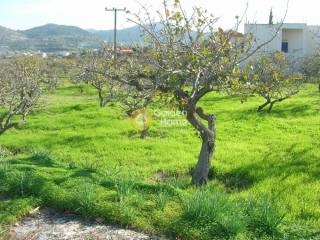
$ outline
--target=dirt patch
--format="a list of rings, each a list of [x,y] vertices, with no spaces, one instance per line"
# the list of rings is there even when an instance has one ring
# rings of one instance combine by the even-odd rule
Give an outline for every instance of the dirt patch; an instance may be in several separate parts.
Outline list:
[[[10,232],[9,239],[12,240],[139,240],[164,239],[154,236],[152,236],[126,229],[121,228],[114,226],[101,225],[102,219],[97,219],[96,221],[83,219],[78,216],[73,214],[59,213],[50,209],[43,209],[35,211],[10,228]]]

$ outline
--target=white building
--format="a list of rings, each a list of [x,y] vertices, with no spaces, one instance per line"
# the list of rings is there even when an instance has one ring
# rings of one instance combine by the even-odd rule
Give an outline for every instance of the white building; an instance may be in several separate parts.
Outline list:
[[[275,37],[272,41],[265,46],[261,48],[259,52],[260,54],[267,53],[271,53],[277,51],[281,51],[285,53],[287,57],[294,61],[298,61],[304,57],[309,56],[315,53],[320,46],[320,26],[309,26],[303,23],[286,23],[282,24],[245,24],[245,34],[252,34],[254,43],[253,49],[258,46],[271,40],[274,35]],[[276,32],[278,34],[275,36]]]

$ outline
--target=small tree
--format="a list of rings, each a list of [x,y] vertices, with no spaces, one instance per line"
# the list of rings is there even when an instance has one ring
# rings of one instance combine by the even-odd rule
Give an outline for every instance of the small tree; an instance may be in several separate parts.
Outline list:
[[[239,65],[251,55],[251,36],[246,36],[237,32],[238,24],[234,30],[225,31],[213,28],[218,19],[195,7],[192,17],[188,17],[180,5],[180,1],[176,0],[171,4],[164,0],[164,14],[159,16],[161,20],[160,23],[154,24],[147,9],[145,9],[147,18],[143,19],[137,15],[137,20],[132,20],[142,28],[146,34],[146,42],[148,50],[138,55],[139,62],[145,62],[149,69],[147,71],[152,76],[148,82],[129,77],[125,80],[126,84],[134,87],[142,93],[154,90],[160,95],[173,96],[176,100],[176,106],[186,113],[186,118],[201,137],[202,145],[198,161],[192,175],[192,183],[196,185],[206,184],[208,180],[208,175],[211,164],[211,160],[215,150],[216,128],[216,117],[212,114],[207,114],[204,109],[198,106],[199,101],[210,92],[217,91],[229,92],[240,83],[241,71]]]
[[[109,54],[105,52],[96,53],[92,52],[82,56],[82,59],[79,59],[78,66],[76,66],[76,73],[74,79],[77,84],[82,82],[91,86],[96,89],[99,99],[99,103],[100,107],[104,107],[112,102],[116,100],[117,93],[119,89],[119,82],[113,80],[115,73],[114,62],[111,56],[107,55]]]
[[[259,57],[257,60],[251,62],[247,65],[245,70],[246,76],[246,83],[250,93],[257,94],[265,99],[265,103],[259,106],[257,110],[259,112],[268,106],[268,112],[271,111],[275,103],[281,102],[285,100],[298,93],[299,87],[302,77],[301,75],[292,73],[290,70],[289,65],[285,58],[284,54],[277,51],[276,53]]]
[[[119,100],[128,116],[135,118],[137,114],[147,114],[147,110],[148,106],[152,103],[153,99],[156,94],[156,89],[152,87],[153,86],[152,77],[153,79],[152,73],[147,63],[138,58],[131,58],[128,62],[128,59],[124,58],[121,65],[120,73],[121,73],[118,79],[114,79],[118,82],[121,78],[122,85],[120,93],[118,96],[118,100]],[[141,133],[140,138],[144,139],[148,136],[149,124],[144,124],[141,129]],[[140,88],[139,86],[144,86],[144,88]]]
[[[1,62],[0,77],[0,136],[9,129],[19,126],[25,123],[26,117],[31,113],[43,92],[51,87],[55,86],[56,78],[49,72],[50,70],[41,58],[33,56],[21,56],[11,60]]]
[[[318,89],[320,93],[320,50],[318,50],[317,53],[312,56],[304,58],[303,64],[302,71],[305,76],[307,81],[309,82],[318,84]]]

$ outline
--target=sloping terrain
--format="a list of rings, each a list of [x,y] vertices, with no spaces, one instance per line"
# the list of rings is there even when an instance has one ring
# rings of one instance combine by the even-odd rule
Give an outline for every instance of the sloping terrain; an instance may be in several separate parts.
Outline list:
[[[5,51],[39,51],[48,52],[65,51],[69,51],[86,48],[98,48],[101,44],[102,40],[98,37],[80,28],[72,26],[68,26],[52,24],[48,24],[46,25],[22,31],[16,31],[12,30],[2,27],[0,29],[0,50]]]

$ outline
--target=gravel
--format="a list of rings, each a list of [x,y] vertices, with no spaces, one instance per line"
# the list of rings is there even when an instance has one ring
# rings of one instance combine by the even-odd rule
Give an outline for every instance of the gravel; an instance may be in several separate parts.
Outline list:
[[[12,240],[140,240],[161,239],[165,239],[155,236],[148,235],[134,231],[113,226],[102,224],[103,219],[90,220],[84,219],[74,214],[60,213],[50,209],[37,209],[11,227],[9,239]]]

